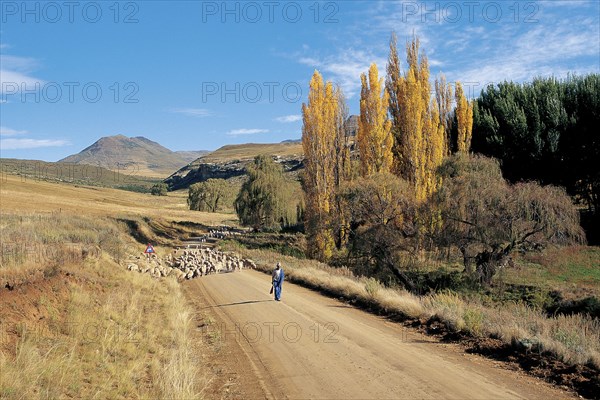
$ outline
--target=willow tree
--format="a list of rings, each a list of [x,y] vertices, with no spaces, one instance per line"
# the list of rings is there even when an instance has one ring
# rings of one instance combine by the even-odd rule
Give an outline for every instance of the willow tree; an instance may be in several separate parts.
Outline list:
[[[442,222],[435,236],[442,246],[455,246],[460,249],[464,257],[465,271],[469,276],[476,277],[483,285],[489,285],[496,273],[509,264],[513,253],[530,251],[542,248],[550,244],[576,244],[585,242],[584,235],[579,223],[579,212],[563,188],[549,186],[542,186],[533,182],[510,184],[503,178],[498,161],[480,156],[459,153],[446,159],[437,171],[443,178],[443,183],[431,200],[442,213]]]
[[[340,182],[347,176],[349,169],[349,155],[343,147],[346,139],[342,138],[345,108],[341,91],[335,88],[331,82],[325,83],[319,72],[315,71],[311,79],[308,102],[302,106],[303,121],[302,136],[302,141],[305,158],[305,168],[303,178],[303,183],[305,194],[305,227],[307,235],[308,252],[311,256],[323,260],[327,260],[331,257],[336,246],[336,238],[340,236],[340,225],[336,218],[338,207],[335,195]]]
[[[463,153],[468,153],[471,147],[471,143],[473,124],[473,101],[468,101],[464,93],[461,83],[457,81],[455,94],[456,104],[455,112],[457,124],[457,151]]]
[[[235,209],[241,223],[252,227],[257,230],[276,230],[296,223],[296,203],[293,198],[293,185],[284,177],[282,166],[274,162],[271,156],[259,155],[254,160],[247,168],[248,179],[242,186],[235,202]]]
[[[393,164],[393,157],[392,152],[393,138],[391,132],[391,122],[387,117],[387,112],[389,101],[389,95],[383,84],[383,79],[379,78],[377,66],[374,62],[369,68],[368,79],[364,72],[361,76],[361,85],[360,114],[358,126],[357,139],[360,156],[361,172],[362,176],[368,176],[377,173],[390,172]]]
[[[230,189],[227,183],[224,179],[208,179],[208,180],[191,185],[189,189],[187,202],[190,210],[216,212],[222,207],[224,202],[229,198],[231,200],[232,195],[229,195]],[[231,201],[228,206],[231,207]]]
[[[387,87],[391,98],[389,109],[392,120],[392,130],[396,144],[394,148],[394,156],[397,160],[395,173],[413,184],[417,200],[423,201],[436,190],[439,182],[435,172],[447,152],[444,126],[441,122],[439,108],[436,101],[432,101],[429,66],[426,56],[419,54],[420,43],[418,38],[414,38],[406,45],[406,56],[408,67],[403,76],[400,75],[400,65],[396,48],[396,38],[393,34],[390,44],[390,53],[388,65]]]

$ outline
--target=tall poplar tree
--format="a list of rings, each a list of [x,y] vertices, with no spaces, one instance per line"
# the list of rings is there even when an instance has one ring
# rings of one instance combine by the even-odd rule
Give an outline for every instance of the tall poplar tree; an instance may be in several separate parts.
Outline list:
[[[315,71],[311,79],[307,105],[303,103],[302,110],[303,117],[302,140],[305,158],[305,169],[303,179],[305,194],[305,227],[307,235],[308,252],[311,256],[323,260],[328,260],[332,256],[336,243],[335,239],[339,222],[334,220],[337,213],[336,199],[335,194],[340,181],[345,178],[349,165],[348,156],[342,148],[343,141],[340,137],[343,126],[343,118],[344,109],[341,91],[333,87],[331,82],[325,83],[319,72]]]
[[[436,168],[441,164],[443,157],[447,154],[444,126],[441,122],[438,104],[431,99],[431,86],[429,80],[430,75],[427,57],[419,54],[420,44],[419,39],[415,38],[407,43],[406,52],[408,68],[405,72],[404,76],[400,76],[400,71],[395,36],[391,36],[387,83],[391,100],[389,107],[389,111],[392,118],[392,129],[396,143],[394,155],[397,159],[396,168],[396,174],[411,182],[415,188],[416,197],[418,201],[423,201],[436,189],[439,183],[435,173]]]
[[[443,74],[435,80],[435,96],[437,105],[440,115],[440,121],[444,128],[446,145],[447,154],[451,154],[451,145],[452,141],[451,134],[453,126],[453,118],[454,116],[452,112],[453,96],[453,92],[451,84],[447,83],[444,75]]]
[[[369,69],[368,81],[365,73],[361,74],[361,85],[360,114],[358,126],[357,141],[360,154],[361,168],[361,175],[366,176],[383,172],[390,172],[393,164],[392,148],[393,142],[391,131],[391,122],[387,117],[389,95],[383,86],[383,79],[379,78],[377,66],[373,62]]]
[[[473,124],[473,101],[468,101],[464,93],[461,83],[457,81],[455,94],[456,100],[456,107],[455,111],[457,123],[457,152],[468,153],[471,147],[471,143]]]

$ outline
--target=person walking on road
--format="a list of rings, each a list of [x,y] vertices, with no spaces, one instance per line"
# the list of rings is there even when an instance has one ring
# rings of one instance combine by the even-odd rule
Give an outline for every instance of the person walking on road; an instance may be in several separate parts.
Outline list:
[[[281,269],[281,264],[278,262],[275,269],[274,270],[272,276],[272,283],[274,291],[274,298],[276,301],[280,301],[281,295],[282,284],[284,280],[284,272],[282,268]]]

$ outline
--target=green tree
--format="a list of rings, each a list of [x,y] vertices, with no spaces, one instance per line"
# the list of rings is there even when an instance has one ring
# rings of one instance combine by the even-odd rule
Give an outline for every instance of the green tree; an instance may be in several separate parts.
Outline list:
[[[226,181],[222,179],[208,179],[206,181],[194,184],[189,187],[188,198],[187,202],[190,210],[215,212],[222,208],[223,204],[228,196],[228,185]]]
[[[252,226],[257,230],[278,230],[283,227],[292,225],[297,222],[297,207],[298,203],[294,198],[294,186],[284,177],[282,167],[273,161],[272,156],[260,155],[254,158],[254,162],[247,167],[248,180],[243,184],[235,202],[235,210],[242,225]]]
[[[167,184],[161,182],[152,186],[150,193],[153,195],[160,196],[166,196],[168,191],[168,187]]]
[[[571,77],[562,81],[555,78],[539,78],[530,83],[519,84],[508,82],[488,86],[477,100],[474,108],[473,151],[501,159],[504,174],[510,181],[535,180],[545,184],[564,185],[571,194],[580,196],[592,210],[600,207],[600,165],[597,161],[597,156],[600,152],[600,135],[597,128],[600,124],[600,75],[592,74],[584,77]]]

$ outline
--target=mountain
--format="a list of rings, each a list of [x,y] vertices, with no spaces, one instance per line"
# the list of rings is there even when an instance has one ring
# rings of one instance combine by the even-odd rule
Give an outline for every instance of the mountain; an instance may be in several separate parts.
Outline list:
[[[201,157],[206,155],[211,152],[210,151],[202,150],[198,151],[175,151],[176,155],[177,154],[188,163],[192,162]]]
[[[84,164],[103,167],[115,171],[121,171],[133,176],[160,177],[168,176],[190,162],[207,153],[190,151],[174,152],[159,144],[144,137],[127,137],[123,135],[103,137],[77,154],[71,155],[59,161],[80,164]]]

